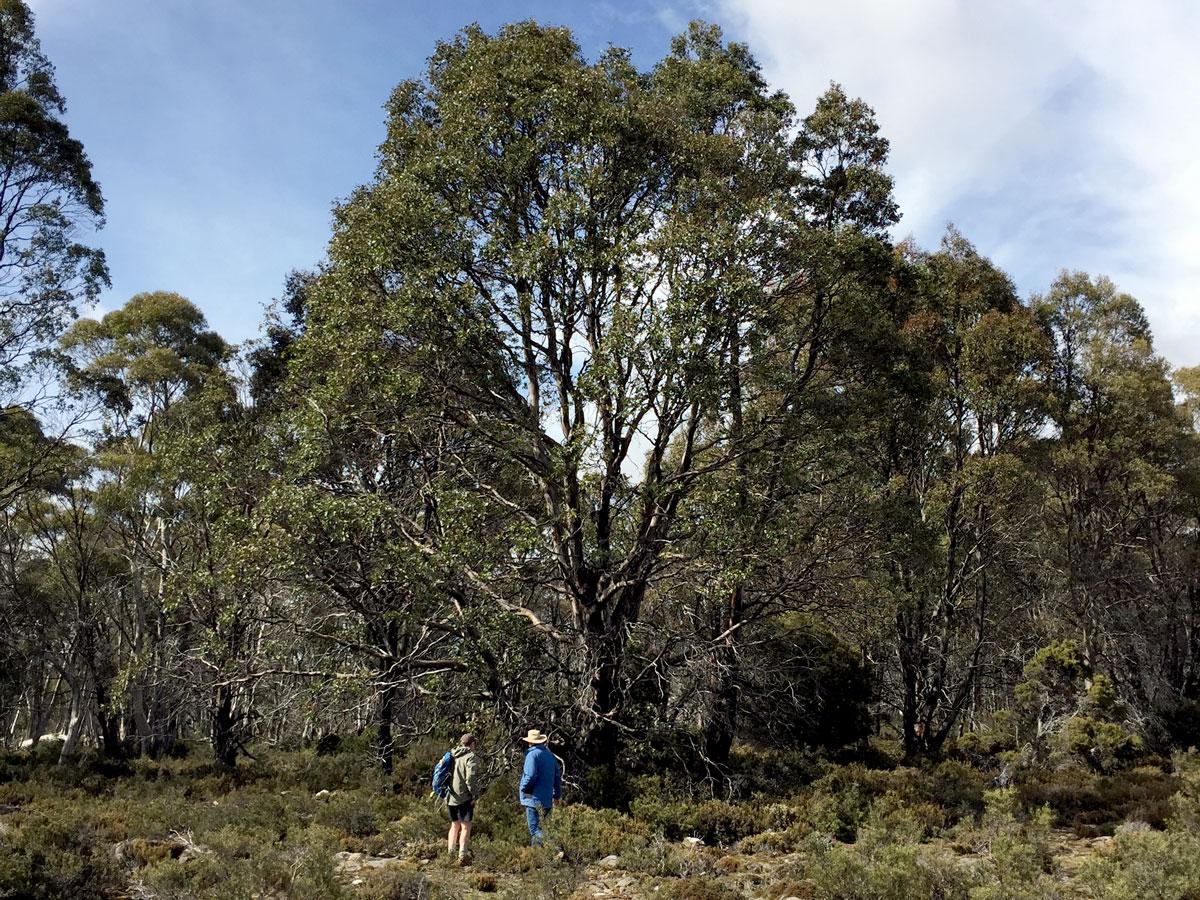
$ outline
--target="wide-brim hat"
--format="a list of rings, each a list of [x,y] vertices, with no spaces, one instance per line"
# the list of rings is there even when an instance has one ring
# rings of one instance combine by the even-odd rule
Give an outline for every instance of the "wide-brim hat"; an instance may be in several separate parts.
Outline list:
[[[537,729],[530,729],[527,734],[522,740],[530,744],[538,745],[547,743],[549,739],[548,735],[544,734]]]

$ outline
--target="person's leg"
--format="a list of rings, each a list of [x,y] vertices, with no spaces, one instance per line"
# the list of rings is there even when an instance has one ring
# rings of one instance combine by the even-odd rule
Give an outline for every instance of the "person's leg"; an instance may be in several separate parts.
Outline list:
[[[531,838],[531,846],[538,846],[541,842],[541,833],[538,808],[534,806],[525,806],[528,828]]]
[[[447,843],[449,853],[454,853],[458,845],[460,838],[460,824],[458,820],[452,817],[451,823],[449,829]]]
[[[460,833],[458,853],[460,862],[464,861],[467,857],[469,841],[472,828],[473,816],[473,809],[474,803],[459,807],[459,823]]]

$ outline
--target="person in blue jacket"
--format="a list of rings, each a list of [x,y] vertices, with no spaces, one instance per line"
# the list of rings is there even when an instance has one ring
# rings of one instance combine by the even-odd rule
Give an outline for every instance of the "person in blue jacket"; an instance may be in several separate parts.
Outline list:
[[[558,804],[562,796],[562,772],[559,760],[547,747],[548,736],[535,729],[531,729],[523,739],[529,746],[525,756],[523,774],[519,786],[520,802],[525,808],[532,846],[540,846],[543,840],[542,825],[554,806]]]

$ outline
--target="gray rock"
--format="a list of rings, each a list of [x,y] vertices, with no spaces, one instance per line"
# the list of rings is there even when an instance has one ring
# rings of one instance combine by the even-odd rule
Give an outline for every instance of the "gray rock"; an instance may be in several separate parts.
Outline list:
[[[360,852],[341,851],[334,854],[335,868],[346,876],[358,876],[364,871],[384,868],[395,863],[396,859],[389,857],[378,857]],[[432,860],[421,860],[422,865],[428,865]]]
[[[597,865],[603,868],[610,869],[617,869],[620,865],[620,858],[616,855],[609,855],[599,861]]]

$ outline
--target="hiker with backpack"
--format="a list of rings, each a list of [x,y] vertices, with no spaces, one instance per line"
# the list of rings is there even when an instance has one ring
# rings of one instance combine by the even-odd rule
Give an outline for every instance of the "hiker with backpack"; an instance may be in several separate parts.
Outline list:
[[[447,801],[450,824],[447,840],[448,853],[453,856],[457,850],[459,865],[466,865],[469,859],[468,848],[472,827],[474,809],[480,793],[478,766],[474,751],[477,739],[470,733],[466,733],[461,736],[459,744],[445,754],[434,770],[433,781],[433,794]]]
[[[544,837],[543,826],[553,807],[558,804],[562,796],[562,769],[559,759],[547,748],[548,736],[535,729],[531,729],[523,739],[528,746],[525,756],[523,772],[519,787],[520,803],[525,809],[532,846],[541,846]]]

